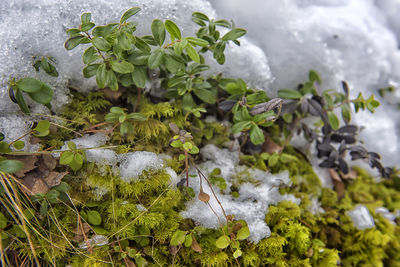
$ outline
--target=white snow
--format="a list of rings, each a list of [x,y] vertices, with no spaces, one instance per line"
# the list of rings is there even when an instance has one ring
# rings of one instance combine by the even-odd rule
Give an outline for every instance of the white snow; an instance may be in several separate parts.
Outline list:
[[[365,205],[359,204],[355,206],[355,208],[347,213],[348,215],[352,220],[355,227],[360,230],[364,230],[369,228],[373,228],[375,225],[374,220],[368,209]]]
[[[375,213],[378,214],[380,214],[385,218],[391,223],[395,225],[397,225],[396,224],[395,220],[397,216],[389,211],[387,208],[383,207],[379,207],[375,209]]]
[[[366,98],[372,93],[377,94],[376,89],[400,84],[400,53],[399,49],[400,23],[399,15],[400,9],[400,2],[396,0],[354,0],[350,1],[338,0],[304,0],[294,1],[286,0],[278,1],[250,0],[245,2],[238,0],[209,0],[220,16],[232,18],[237,24],[248,30],[247,37],[261,48],[266,55],[271,72],[273,82],[267,85],[267,91],[275,95],[277,90],[283,88],[293,88],[306,79],[309,69],[316,69],[320,74],[323,81],[322,89],[336,88],[340,90],[340,80],[346,80],[350,86],[353,98],[361,91]],[[399,130],[400,126],[399,111],[395,111],[387,105],[382,105],[374,115],[362,112],[353,117],[356,123],[366,127],[361,136],[368,148],[383,155],[383,162],[388,165],[397,165],[399,159],[398,152],[400,148]]]
[[[291,185],[291,182],[287,172],[285,172],[275,175],[256,169],[252,169],[244,166],[238,165],[238,151],[230,151],[227,149],[220,149],[213,145],[207,145],[201,150],[201,154],[205,162],[199,165],[200,170],[207,176],[215,168],[221,168],[221,175],[227,182],[227,189],[222,193],[216,185],[212,187],[225,210],[227,215],[234,215],[236,219],[242,219],[247,221],[250,231],[250,240],[256,243],[266,237],[270,236],[271,232],[268,226],[265,222],[265,215],[268,211],[268,206],[284,200],[289,200],[299,204],[300,200],[291,195],[281,195],[279,192],[279,184]],[[218,215],[219,220],[208,205],[198,199],[197,197],[200,190],[199,177],[190,180],[190,185],[196,193],[196,197],[187,204],[186,210],[182,211],[181,215],[186,218],[190,218],[200,225],[205,227],[217,229],[221,223],[225,223],[225,219],[219,205],[205,181],[203,181],[203,191],[211,196],[209,203]],[[239,186],[239,197],[235,198],[230,195],[230,185],[237,179],[243,179],[246,181]],[[192,169],[191,174],[197,174],[196,170]]]
[[[31,122],[27,116],[10,115],[2,117],[0,112],[0,133],[3,133],[5,138],[4,141],[9,143],[15,140],[31,130],[29,126]],[[25,145],[23,150],[31,152],[37,151],[41,145],[34,145],[29,143],[29,135],[19,140],[24,141]]]
[[[131,181],[133,179],[137,179],[139,175],[141,175],[144,170],[161,170],[164,166],[163,159],[158,155],[152,152],[142,151],[137,151],[119,155],[121,163],[120,166],[120,175],[122,179],[127,182]]]
[[[104,165],[105,164],[113,166],[117,163],[116,159],[117,155],[112,149],[99,148],[97,149],[89,149],[85,150],[86,154],[86,158],[88,162],[94,162],[100,165]],[[102,133],[98,133],[91,135],[86,135],[80,138],[68,140],[74,142],[77,148],[93,148],[98,147],[105,146],[107,139],[108,141],[108,136]],[[68,150],[67,141],[61,149],[62,150]]]

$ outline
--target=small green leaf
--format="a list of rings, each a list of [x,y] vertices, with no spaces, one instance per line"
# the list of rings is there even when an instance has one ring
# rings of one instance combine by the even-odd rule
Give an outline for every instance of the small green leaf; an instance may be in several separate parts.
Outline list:
[[[83,62],[86,64],[88,64],[92,62],[94,57],[95,57],[95,48],[92,46],[91,46],[87,49],[86,49],[82,57],[83,58]]]
[[[320,84],[322,83],[322,81],[318,73],[314,70],[310,70],[309,75],[309,80],[312,82],[316,82]]]
[[[42,82],[36,79],[29,77],[25,78],[23,78],[18,81],[17,83],[17,87],[21,90],[25,92],[30,93],[38,92],[41,88],[43,84]]]
[[[183,143],[183,147],[186,151],[190,151],[192,148],[192,143],[188,142],[184,142],[186,143]]]
[[[91,20],[91,13],[83,13],[81,16],[81,22],[82,24],[89,23]]]
[[[232,132],[233,134],[238,133],[246,129],[250,128],[252,124],[251,121],[241,121],[237,123],[235,123],[232,127]]]
[[[60,164],[65,165],[67,165],[71,163],[74,159],[74,153],[71,151],[66,151],[61,153],[60,160],[59,159]]]
[[[92,41],[93,45],[101,51],[108,51],[111,47],[110,43],[107,42],[104,38],[100,37],[93,37]]]
[[[180,154],[178,158],[179,162],[180,161],[186,160],[184,159],[186,158],[184,154]]]
[[[195,105],[194,99],[193,98],[191,94],[189,92],[188,94],[184,94],[183,98],[182,99],[182,106],[184,110],[191,110]]]
[[[158,67],[162,61],[164,53],[163,49],[162,48],[158,48],[151,53],[149,58],[148,59],[148,64],[149,68],[154,69]]]
[[[278,90],[278,95],[280,98],[287,99],[299,99],[303,96],[298,91],[291,89],[280,89],[282,90]]]
[[[89,78],[95,75],[96,75],[97,70],[100,65],[101,64],[94,64],[86,66],[83,70],[83,75],[85,78]]]
[[[171,238],[170,243],[173,246],[177,246],[184,243],[185,241],[186,231],[178,230],[176,231],[175,231]]]
[[[68,140],[67,145],[70,150],[75,150],[77,148],[75,143],[71,141],[69,141]]]
[[[50,122],[46,120],[43,120],[39,121],[37,125],[33,130],[39,133],[47,132],[48,131],[50,126]]]
[[[199,149],[196,145],[192,145],[192,147],[188,152],[191,154],[198,154],[199,153]]]
[[[165,39],[165,28],[164,24],[161,20],[157,19],[154,19],[151,25],[151,29],[154,39],[160,46],[164,43]]]
[[[137,13],[141,10],[139,7],[133,7],[128,10],[122,15],[120,20],[120,24],[122,24],[128,19]]]
[[[286,113],[282,115],[282,117],[285,121],[287,123],[291,123],[293,119],[293,115],[290,113]]]
[[[341,112],[343,120],[346,124],[350,122],[351,120],[351,114],[350,107],[348,103],[344,103],[341,107]]]
[[[106,64],[103,63],[98,66],[96,73],[96,82],[99,87],[100,88],[104,88],[106,84],[107,79],[107,75]]]
[[[189,57],[194,61],[198,63],[201,63],[199,54],[198,53],[192,45],[188,44],[185,49]]]
[[[149,53],[151,50],[150,46],[143,40],[141,38],[137,37],[134,39],[136,40],[135,45],[138,49],[144,52]]]
[[[82,165],[83,163],[83,156],[79,153],[75,153],[74,158],[74,160],[77,164]]]
[[[118,34],[117,39],[118,45],[122,48],[120,49],[126,50],[130,50],[132,45],[131,39],[127,32],[123,32],[125,31],[120,31]],[[133,37],[132,34],[131,37]]]
[[[239,230],[237,234],[237,238],[238,240],[242,240],[246,239],[250,236],[250,232],[248,227],[246,226],[244,227],[243,227]]]
[[[42,85],[39,91],[28,93],[31,98],[35,101],[41,104],[45,105],[50,103],[53,97],[54,93],[53,89],[51,87],[44,83],[42,83]]]
[[[81,26],[81,30],[82,32],[86,32],[93,28],[95,25],[93,22],[89,22],[87,23],[83,23]]]
[[[25,143],[23,141],[19,140],[13,143],[13,147],[18,150],[20,150],[24,148],[25,147]]]
[[[134,70],[132,74],[132,79],[135,84],[138,88],[144,88],[145,86],[146,80],[148,79],[147,74],[146,68],[145,67],[135,66]]]
[[[131,119],[139,121],[143,121],[147,120],[147,117],[144,115],[140,113],[131,113],[126,116],[127,119]]]
[[[26,114],[30,114],[30,112],[29,108],[26,103],[20,90],[18,89],[17,89],[15,94],[16,96],[17,103],[21,110],[22,111]]]
[[[88,210],[90,211],[87,211],[87,220],[89,224],[97,226],[100,225],[102,220],[100,214],[96,211],[92,210]]]
[[[230,242],[231,242],[230,238],[226,235],[224,235],[222,236],[216,240],[216,247],[222,249],[223,249],[229,246]]]
[[[17,172],[22,169],[24,165],[23,164],[21,161],[15,160],[3,160],[1,161],[0,162],[0,171],[7,173],[13,173]]]
[[[216,25],[221,26],[227,28],[231,28],[231,24],[226,20],[218,20],[214,22]]]
[[[200,88],[194,88],[193,93],[203,101],[209,104],[216,104],[217,92],[216,90],[211,90]]]
[[[339,129],[339,121],[337,117],[332,111],[328,111],[328,116],[329,122],[332,128],[333,129],[335,130]]]
[[[174,41],[174,39],[176,39],[180,40],[182,38],[181,35],[180,29],[178,27],[174,22],[170,20],[166,20],[165,23],[165,27],[167,31],[168,31],[171,36],[172,41]]]
[[[64,193],[69,191],[71,187],[66,183],[65,182],[61,182],[58,186],[54,187],[54,189],[60,192],[64,192]]]
[[[177,148],[182,147],[183,143],[179,140],[176,140],[172,141],[170,145],[175,148]]]
[[[106,76],[106,80],[107,84],[113,92],[114,91],[118,91],[118,83],[116,75],[113,70],[108,70]]]
[[[225,41],[231,40],[235,40],[246,34],[247,31],[244,29],[240,28],[236,28],[234,29],[233,29],[224,35],[221,39]]]
[[[189,37],[185,38],[189,43],[193,45],[197,45],[202,47],[206,47],[210,44],[206,40],[194,37]]]
[[[234,258],[237,258],[241,256],[242,254],[242,252],[239,248],[237,249],[236,250],[233,254]]]
[[[279,157],[278,154],[275,153],[271,155],[268,159],[268,165],[271,167],[275,166],[278,162],[279,161]]]
[[[250,131],[250,139],[252,143],[256,145],[264,143],[265,139],[264,135],[262,131],[257,125],[253,125]]]
[[[77,35],[70,38],[65,42],[64,46],[67,50],[71,50],[83,42],[84,42],[85,38],[86,39],[88,38],[82,35]]]
[[[4,141],[0,141],[0,153],[7,153],[11,152],[10,147],[9,149],[9,145],[8,143]]]
[[[111,61],[111,67],[115,72],[125,74],[130,73],[134,71],[134,65],[126,61],[122,60],[118,61]]]
[[[200,12],[196,12],[192,13],[192,19],[195,18],[200,20],[209,21],[210,21],[207,15],[204,14]]]
[[[189,235],[186,235],[184,243],[185,248],[186,247],[190,247],[192,245],[193,239],[191,234],[187,234]]]

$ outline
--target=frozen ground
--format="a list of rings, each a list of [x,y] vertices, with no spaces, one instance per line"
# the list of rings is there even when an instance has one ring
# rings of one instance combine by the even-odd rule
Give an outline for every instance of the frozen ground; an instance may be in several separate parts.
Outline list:
[[[220,175],[226,182],[228,187],[223,191],[215,186],[213,188],[227,215],[234,215],[236,219],[246,221],[249,227],[250,233],[250,240],[256,243],[262,239],[271,235],[270,229],[265,222],[265,215],[268,210],[269,205],[274,205],[281,201],[288,200],[300,205],[300,200],[289,194],[279,194],[279,185],[290,185],[291,181],[286,171],[279,174],[273,175],[271,173],[239,165],[238,151],[230,151],[227,149],[220,149],[214,145],[206,145],[200,152],[204,161],[203,163],[199,165],[199,169],[207,176],[217,167],[222,171]],[[194,179],[190,179],[190,185],[196,193],[196,197],[187,203],[186,210],[182,211],[181,215],[186,218],[191,218],[197,223],[208,228],[218,229],[220,223],[225,223],[225,219],[222,211],[210,188],[203,178],[203,191],[210,196],[209,206],[197,198],[200,191],[200,181],[198,176]],[[247,179],[240,185],[238,198],[232,196],[230,190],[231,184],[240,179]],[[197,171],[192,168],[191,173],[197,176]]]
[[[193,34],[196,26],[190,22],[190,16],[192,11],[201,11],[212,17],[233,19],[238,26],[248,29],[248,37],[243,39],[241,48],[233,46],[228,48],[227,66],[216,68],[216,72],[224,72],[225,76],[244,77],[251,85],[264,89],[272,95],[280,88],[291,87],[304,80],[309,69],[319,70],[324,81],[322,88],[338,88],[339,80],[346,79],[355,94],[361,90],[365,96],[375,92],[376,88],[400,84],[400,53],[398,47],[400,36],[400,0],[301,0],[297,1],[249,0],[245,2],[237,0],[196,0],[192,1],[174,0],[109,1],[101,0],[71,0],[67,1],[55,0],[11,0],[0,2],[0,117],[16,113],[18,108],[8,100],[6,91],[8,78],[13,77],[33,76],[45,80],[55,88],[57,93],[53,105],[58,107],[67,101],[67,84],[72,84],[84,90],[90,90],[95,84],[93,80],[84,80],[82,76],[81,49],[75,49],[69,52],[64,49],[63,44],[67,36],[64,31],[79,24],[79,15],[84,12],[92,12],[93,20],[98,24],[115,21],[127,9],[132,6],[140,6],[143,10],[134,18],[139,24],[138,34],[148,33],[151,20],[156,17],[162,19],[172,19],[183,28],[184,35]],[[397,164],[400,145],[399,135],[399,113],[388,105],[384,105],[374,116],[364,113],[357,116],[355,121],[367,127],[362,135],[367,147],[383,154],[385,165]],[[50,78],[44,75],[35,73],[32,67],[32,56],[54,56],[58,62],[59,78]],[[17,133],[27,126],[13,127]],[[390,98],[400,99],[399,94]],[[3,128],[12,127],[3,123]]]

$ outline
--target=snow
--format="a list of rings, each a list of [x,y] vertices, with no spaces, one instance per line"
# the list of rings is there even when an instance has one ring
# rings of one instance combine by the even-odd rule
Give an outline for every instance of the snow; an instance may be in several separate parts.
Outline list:
[[[86,154],[86,160],[89,162],[94,162],[100,165],[105,165],[103,164],[112,165],[116,165],[116,158],[117,154],[111,149],[99,148],[97,149],[89,149],[85,150]],[[75,144],[77,148],[92,148],[104,146],[108,140],[108,136],[102,133],[97,133],[92,135],[84,135],[83,137],[70,140],[65,143],[61,150],[68,150],[67,142],[71,141]]]
[[[374,220],[371,214],[366,206],[361,204],[359,204],[355,206],[355,208],[347,213],[348,215],[352,220],[355,227],[360,230],[364,230],[366,229],[373,228],[375,225]]]
[[[0,133],[4,133],[3,134],[5,138],[4,141],[9,143],[15,140],[31,130],[29,127],[31,121],[28,117],[24,116],[10,115],[2,117],[0,112]],[[24,151],[33,152],[39,150],[39,145],[34,145],[29,143],[29,136],[19,139],[25,143]]]
[[[398,15],[400,10],[400,2],[396,0],[355,0],[351,1],[335,0],[268,1],[260,0],[248,0],[245,4],[239,0],[211,0],[212,5],[220,16],[232,18],[237,24],[248,30],[247,37],[262,49],[266,56],[272,75],[273,82],[266,85],[267,89],[272,95],[276,95],[276,90],[283,88],[293,88],[306,79],[309,69],[316,69],[320,74],[324,83],[320,89],[340,88],[340,80],[346,80],[350,86],[353,98],[361,91],[366,98],[372,93],[377,94],[376,89],[400,84],[400,52],[398,46],[400,31],[400,20]],[[366,127],[361,136],[368,148],[382,154],[384,163],[390,165],[398,164],[400,144],[399,133],[400,114],[388,105],[384,105],[373,115],[362,112],[353,117],[356,123]]]
[[[396,224],[395,220],[397,216],[389,211],[387,208],[383,207],[379,207],[375,209],[375,213],[378,214],[380,214],[385,218],[391,223],[394,225],[396,225]]]
[[[132,152],[125,154],[120,155],[120,162],[121,160],[120,169],[120,173],[121,179],[127,182],[131,181],[138,178],[144,170],[159,170],[163,169],[164,165],[162,157],[152,152],[142,151],[138,151],[136,152]]]
[[[225,179],[228,186],[224,192],[221,192],[217,186],[212,187],[225,210],[227,215],[234,215],[237,220],[243,219],[247,222],[250,230],[250,240],[256,243],[266,237],[270,236],[271,232],[269,227],[265,222],[265,215],[268,211],[268,207],[284,200],[289,200],[299,204],[300,200],[291,195],[280,195],[279,190],[279,184],[291,185],[291,182],[287,172],[283,172],[275,175],[257,169],[253,169],[239,165],[238,151],[230,151],[227,149],[220,149],[213,145],[206,145],[200,152],[202,157],[205,161],[197,166],[207,177],[215,167],[221,169],[221,176]],[[187,203],[186,209],[180,213],[185,218],[191,218],[198,224],[208,228],[218,228],[220,223],[225,223],[225,219],[218,203],[205,181],[203,181],[203,191],[210,196],[209,204],[217,212],[219,220],[210,207],[196,197]],[[245,179],[239,188],[239,198],[232,197],[230,193],[230,185],[239,179]],[[197,197],[200,190],[199,178],[197,176],[195,179],[191,179],[189,184],[194,190]],[[192,169],[191,174],[197,174],[196,170]]]

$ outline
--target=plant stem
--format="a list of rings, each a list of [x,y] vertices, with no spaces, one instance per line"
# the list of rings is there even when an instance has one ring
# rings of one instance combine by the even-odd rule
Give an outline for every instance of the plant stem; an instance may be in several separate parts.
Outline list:
[[[34,130],[30,130],[30,131],[24,134],[13,141],[8,145],[10,146],[19,140],[32,133],[33,131]]]
[[[185,169],[186,177],[187,187],[189,187],[189,176],[188,172],[189,168],[188,159],[188,154],[186,150],[184,150],[185,158]]]
[[[105,62],[106,60],[106,59],[102,54],[100,50],[96,47],[95,48],[100,56],[102,57]],[[91,39],[92,41],[92,38],[88,32],[85,32],[85,33],[90,41]]]

